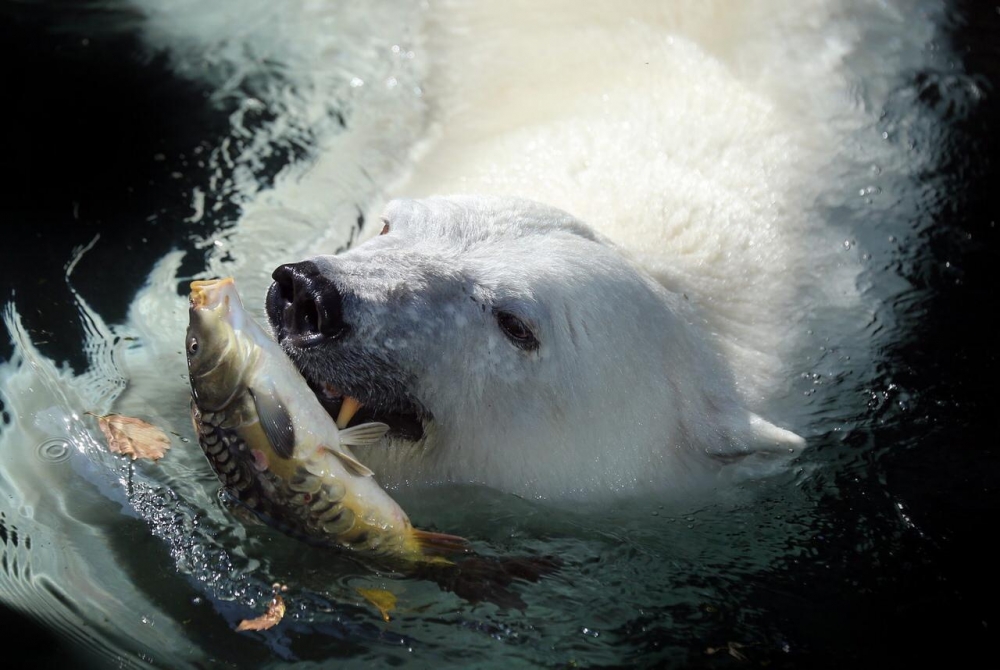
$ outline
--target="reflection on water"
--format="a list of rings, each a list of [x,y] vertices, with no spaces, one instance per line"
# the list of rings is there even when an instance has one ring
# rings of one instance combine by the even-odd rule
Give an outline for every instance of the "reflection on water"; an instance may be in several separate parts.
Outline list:
[[[857,13],[858,45],[843,54],[844,86],[816,86],[815,97],[838,90],[843,98],[822,105],[843,152],[816,166],[824,180],[810,212],[842,238],[845,257],[860,267],[861,318],[846,322],[820,302],[806,301],[799,316],[810,328],[791,389],[777,404],[811,443],[791,469],[684,506],[646,497],[594,507],[533,502],[471,485],[400,491],[396,497],[416,522],[471,538],[485,556],[558,556],[562,567],[537,583],[516,585],[524,610],[465,600],[427,580],[375,571],[334,553],[304,546],[230,511],[217,497],[218,483],[191,437],[179,338],[186,319],[178,286],[200,273],[248,276],[260,292],[275,261],[298,257],[313,245],[342,246],[353,240],[369,206],[404,167],[413,134],[427,125],[419,31],[425,12],[386,1],[364,11],[273,12],[263,3],[245,4],[246,25],[235,21],[226,2],[185,23],[185,4],[136,2],[48,31],[52,10],[40,4],[14,12],[38,44],[59,46],[57,57],[4,32],[49,68],[34,74],[50,83],[21,83],[42,105],[57,99],[60,64],[75,78],[114,67],[123,93],[94,82],[80,99],[114,101],[139,116],[121,124],[106,106],[87,119],[103,133],[120,133],[138,150],[114,152],[113,168],[69,157],[73,170],[52,167],[52,194],[34,184],[12,194],[7,206],[20,226],[3,257],[13,291],[2,315],[11,342],[0,370],[0,602],[37,620],[96,663],[171,666],[304,660],[499,666],[749,662],[794,667],[910,659],[932,652],[966,654],[983,644],[992,618],[972,588],[988,576],[976,529],[995,508],[996,459],[981,430],[982,389],[997,367],[972,307],[989,302],[997,209],[979,187],[990,175],[992,96],[997,83],[996,16],[964,5],[942,9],[930,2],[883,13],[863,2],[813,4]],[[108,454],[91,416],[113,410],[154,421],[174,435],[171,453],[155,465]],[[237,622],[262,613],[276,582],[288,585],[286,620],[269,632],[236,634]],[[31,125],[48,151],[16,144],[13,154],[48,170],[59,147],[61,122],[42,116]],[[387,624],[356,589],[388,589],[400,603]],[[798,26],[788,43],[808,46],[830,36]],[[76,148],[95,151],[92,136],[70,125]],[[179,109],[158,110],[157,100],[186,100],[190,124]],[[738,71],[722,45],[712,54]],[[356,82],[396,81],[375,91]],[[142,115],[157,120],[149,138]]]

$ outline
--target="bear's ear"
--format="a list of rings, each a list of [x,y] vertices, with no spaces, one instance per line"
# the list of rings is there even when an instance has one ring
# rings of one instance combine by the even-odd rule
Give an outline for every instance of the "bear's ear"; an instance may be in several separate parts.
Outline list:
[[[805,447],[805,440],[798,435],[786,429],[781,428],[769,422],[758,415],[751,412],[747,412],[751,448],[756,452],[767,451],[786,453],[800,450]]]
[[[728,438],[720,447],[712,452],[712,456],[719,460],[727,462],[739,460],[749,455],[778,456],[788,456],[793,455],[805,447],[805,440],[797,434],[777,426],[754,413],[742,409],[728,417],[723,428]]]

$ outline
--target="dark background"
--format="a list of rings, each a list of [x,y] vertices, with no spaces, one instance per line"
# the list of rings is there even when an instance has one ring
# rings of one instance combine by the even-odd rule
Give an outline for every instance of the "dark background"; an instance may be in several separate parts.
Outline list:
[[[157,259],[172,248],[188,248],[198,262],[189,235],[205,232],[182,220],[191,215],[189,196],[192,185],[205,183],[205,169],[196,165],[230,128],[225,104],[210,104],[207,91],[170,75],[163,57],[146,53],[131,28],[138,18],[83,2],[45,3],[0,1],[0,61],[2,65],[3,195],[0,207],[3,234],[0,243],[0,304],[14,298],[25,325],[42,352],[57,361],[67,361],[79,371],[85,361],[77,345],[84,335],[63,274],[74,250],[101,235],[100,242],[82,258],[73,282],[90,304],[110,322],[123,321],[132,295]],[[0,604],[0,633],[8,659],[15,653],[31,660],[30,667],[50,668],[80,667],[82,662],[107,667],[110,661],[79,656],[81,651],[27,617]],[[5,334],[0,343],[0,359],[9,358],[12,348]]]
[[[980,659],[996,664],[998,569],[994,549],[1000,476],[996,422],[997,334],[991,324],[997,304],[1000,169],[1000,10],[994,2],[955,2],[948,30],[966,72],[978,82],[982,95],[970,114],[949,115],[946,82],[932,73],[917,74],[920,102],[938,111],[950,126],[948,158],[939,167],[949,196],[923,240],[931,251],[904,272],[926,295],[919,327],[909,340],[882,353],[901,387],[920,390],[905,421],[888,421],[871,435],[876,445],[911,442],[915,431],[923,437],[916,447],[885,451],[874,467],[893,493],[905,499],[927,538],[890,543],[885,555],[842,552],[824,557],[861,586],[820,583],[798,603],[774,603],[789,615],[788,627],[813,641],[789,660],[797,667],[881,666],[935,660],[953,665]],[[133,293],[157,259],[173,247],[191,250],[191,264],[199,261],[189,236],[201,232],[182,220],[190,214],[189,189],[207,181],[197,162],[228,131],[228,109],[194,84],[173,78],[162,58],[146,53],[128,26],[138,18],[90,8],[83,3],[28,3],[0,0],[0,61],[3,65],[3,197],[0,203],[0,304],[13,296],[29,331],[48,356],[78,367],[84,362],[75,348],[82,334],[63,275],[73,250],[101,234],[101,242],[80,261],[77,287],[109,322],[123,319]],[[63,642],[22,615],[0,606],[0,625],[8,656],[14,649],[33,658],[32,667],[55,667],[82,661]],[[843,518],[865,521],[863,509],[845,509]],[[10,343],[0,340],[0,358],[10,357]],[[100,290],[108,282],[131,290]],[[824,610],[826,601],[837,602],[838,612]],[[814,631],[829,629],[827,641]],[[856,599],[843,596],[857,587]]]

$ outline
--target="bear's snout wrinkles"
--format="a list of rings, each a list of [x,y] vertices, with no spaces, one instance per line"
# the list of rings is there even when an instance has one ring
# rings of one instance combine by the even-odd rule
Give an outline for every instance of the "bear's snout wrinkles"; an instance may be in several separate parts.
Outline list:
[[[343,319],[342,296],[335,283],[324,275],[313,261],[303,261],[296,263],[281,265],[272,273],[273,283],[269,289],[266,304],[269,319],[274,327],[279,341],[290,340],[295,346],[308,347],[317,345],[325,341],[342,337],[350,329]]]

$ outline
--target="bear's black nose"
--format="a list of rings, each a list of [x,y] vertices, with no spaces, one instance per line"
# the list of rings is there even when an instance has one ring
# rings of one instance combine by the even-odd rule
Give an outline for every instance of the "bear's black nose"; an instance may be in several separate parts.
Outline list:
[[[334,282],[325,276],[312,260],[279,266],[272,274],[274,282],[269,289],[266,301],[267,314],[279,340],[289,339],[298,346],[305,347],[314,346],[328,339],[335,339],[344,335],[349,328],[343,321],[341,294]]]

